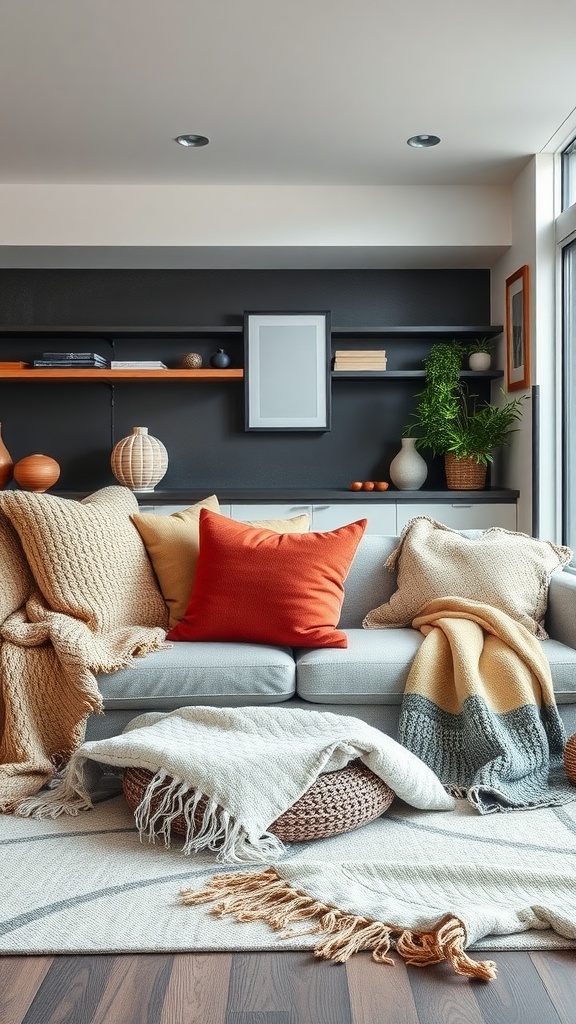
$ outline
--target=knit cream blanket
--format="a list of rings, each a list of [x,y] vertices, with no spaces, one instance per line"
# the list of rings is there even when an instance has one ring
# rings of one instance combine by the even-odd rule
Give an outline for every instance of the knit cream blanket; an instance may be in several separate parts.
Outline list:
[[[455,804],[429,767],[387,735],[356,718],[304,709],[266,707],[236,708],[188,707],[167,713],[147,713],[133,720],[119,737],[84,743],[70,760],[59,786],[20,803],[17,814],[52,818],[64,813],[75,814],[92,806],[90,794],[97,787],[103,764],[118,769],[136,767],[148,769],[154,775],[135,814],[141,835],[153,841],[158,835],[169,846],[171,823],[183,814],[188,828],[182,851],[187,854],[204,850],[217,851],[217,860],[228,863],[277,860],[285,847],[267,828],[302,796],[322,772],[336,770],[359,758],[372,772],[382,778],[397,795],[414,807],[432,810],[450,810]],[[194,820],[198,802],[207,801],[202,822]]]
[[[17,490],[0,493],[0,811],[11,811],[17,802],[40,789],[83,741],[87,716],[102,711],[102,701],[95,676],[128,666],[135,657],[160,648],[165,641],[166,609],[143,546],[129,515],[139,508],[135,496],[126,488],[109,486],[80,502]]]
[[[165,637],[163,628],[135,627],[94,634],[83,621],[49,610],[39,593],[34,593],[25,607],[13,613],[2,626],[0,652],[0,679],[3,726],[0,744],[0,811],[10,811],[23,798],[38,791],[70,757],[83,741],[87,716],[102,712],[102,700],[94,673],[112,672],[131,663],[132,658],[161,647]]]

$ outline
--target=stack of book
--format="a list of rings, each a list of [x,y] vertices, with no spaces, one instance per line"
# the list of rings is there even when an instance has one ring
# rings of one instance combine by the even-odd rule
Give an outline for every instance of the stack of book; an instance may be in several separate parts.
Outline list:
[[[336,350],[334,361],[334,371],[381,371],[386,370],[387,362],[385,350]]]
[[[109,362],[100,355],[96,353],[88,352],[44,352],[40,358],[33,359],[33,368],[109,368]]]
[[[150,370],[161,369],[167,369],[166,364],[159,360],[112,360],[110,365],[112,369],[146,369]]]

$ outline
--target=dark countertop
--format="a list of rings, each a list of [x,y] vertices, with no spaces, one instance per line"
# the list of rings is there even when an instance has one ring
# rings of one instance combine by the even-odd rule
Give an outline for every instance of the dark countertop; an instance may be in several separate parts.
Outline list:
[[[209,487],[200,489],[158,490],[137,493],[138,500],[151,504],[192,504],[203,499],[210,493],[216,493],[221,504],[265,504],[296,503],[300,505],[310,504],[365,503],[384,503],[419,504],[438,503],[449,504],[516,503],[520,491],[503,488],[491,488],[483,490],[424,490],[408,491],[391,488],[386,491],[352,491],[346,488],[292,489],[232,489],[224,487]],[[87,491],[79,492],[51,490],[51,494],[71,499],[81,499],[93,492]]]

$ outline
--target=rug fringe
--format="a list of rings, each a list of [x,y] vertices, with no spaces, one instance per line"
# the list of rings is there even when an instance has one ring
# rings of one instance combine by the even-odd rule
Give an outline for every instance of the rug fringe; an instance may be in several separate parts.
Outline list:
[[[280,877],[273,867],[261,872],[229,873],[213,876],[202,890],[184,889],[180,895],[182,904],[189,906],[212,903],[211,913],[217,916],[231,915],[239,922],[261,920],[283,933],[283,937],[308,934],[323,933],[324,937],[315,947],[315,956],[344,964],[354,953],[371,949],[373,960],[393,965],[395,961],[388,955],[392,945],[407,964],[422,967],[446,961],[450,963],[456,974],[487,980],[496,978],[496,966],[493,961],[473,961],[465,952],[466,931],[462,922],[454,916],[445,916],[432,932],[418,932],[341,911],[298,891]],[[296,925],[308,921],[310,926],[301,931],[294,930]]]

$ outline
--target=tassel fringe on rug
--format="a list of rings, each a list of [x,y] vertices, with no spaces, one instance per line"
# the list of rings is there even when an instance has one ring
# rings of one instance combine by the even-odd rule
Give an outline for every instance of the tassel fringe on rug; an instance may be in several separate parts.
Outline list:
[[[394,965],[394,960],[388,955],[393,947],[408,965],[426,967],[448,960],[456,974],[486,980],[496,978],[496,964],[492,961],[474,961],[465,953],[466,933],[463,923],[456,917],[445,915],[432,932],[418,932],[345,912],[325,904],[295,889],[279,875],[273,867],[261,872],[233,873],[214,876],[204,888],[199,890],[187,889],[181,892],[181,902],[189,906],[212,903],[211,913],[216,916],[231,915],[238,922],[263,921],[287,937],[294,936],[298,924],[309,921],[309,926],[296,934],[324,934],[313,951],[317,957],[344,964],[355,952],[372,951],[372,958],[379,963]]]

